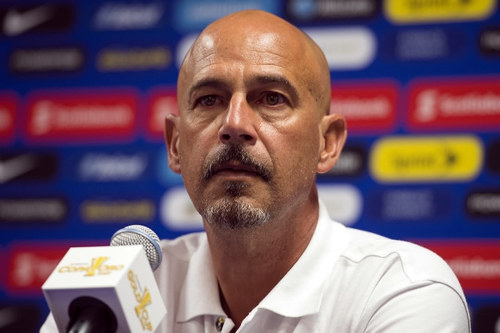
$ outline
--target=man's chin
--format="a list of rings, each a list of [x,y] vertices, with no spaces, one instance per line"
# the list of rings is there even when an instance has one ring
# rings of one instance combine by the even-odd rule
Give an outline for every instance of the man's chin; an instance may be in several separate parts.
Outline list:
[[[205,209],[202,215],[209,224],[218,228],[231,230],[240,229],[249,229],[257,227],[267,223],[270,219],[270,214],[263,209],[251,204],[243,198],[236,199],[234,198],[224,198],[217,201]]]

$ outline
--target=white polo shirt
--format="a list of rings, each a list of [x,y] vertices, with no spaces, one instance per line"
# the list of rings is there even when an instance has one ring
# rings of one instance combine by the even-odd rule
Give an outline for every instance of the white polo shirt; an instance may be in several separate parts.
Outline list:
[[[465,298],[456,277],[446,263],[434,253],[411,243],[391,240],[374,234],[346,227],[329,219],[326,208],[321,205],[318,226],[309,245],[297,262],[276,286],[244,320],[237,332],[261,333],[266,332],[293,332],[298,333],[327,332],[442,333],[455,333],[470,332],[469,315]],[[205,233],[193,233],[171,240],[162,240],[163,260],[155,275],[168,312],[157,331],[167,333],[230,332],[235,326],[224,312],[220,303],[218,286]],[[56,332],[53,320],[50,315],[41,332]]]
[[[446,263],[434,253],[411,243],[391,240],[374,234],[345,227],[331,220],[322,204],[317,228],[309,245],[297,262],[276,286],[244,320],[237,332],[398,332],[440,333],[453,332],[470,332],[469,316],[465,298],[456,277]],[[219,301],[219,292],[205,233],[185,235],[173,241],[161,241],[165,260],[155,274],[169,312],[163,323],[161,332],[230,332],[234,325],[224,312]]]

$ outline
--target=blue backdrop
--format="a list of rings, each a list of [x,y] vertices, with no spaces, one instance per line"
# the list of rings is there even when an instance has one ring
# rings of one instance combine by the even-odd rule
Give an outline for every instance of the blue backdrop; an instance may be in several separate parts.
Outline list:
[[[185,233],[201,230],[201,223],[183,188],[182,179],[168,170],[162,130],[162,116],[176,110],[175,85],[179,64],[189,45],[204,26],[227,13],[248,8],[259,8],[277,14],[304,29],[322,47],[329,63],[332,79],[332,111],[343,113],[348,121],[349,141],[337,167],[318,178],[320,193],[332,216],[345,224],[400,239],[410,240],[431,248],[447,260],[461,281],[469,302],[475,332],[499,332],[500,304],[500,11],[496,0],[444,1],[398,0],[251,0],[46,1],[0,1],[0,315],[0,332],[36,332],[48,312],[40,287],[69,246],[107,244],[114,231],[126,225],[138,223],[148,225],[162,238],[173,238]]]

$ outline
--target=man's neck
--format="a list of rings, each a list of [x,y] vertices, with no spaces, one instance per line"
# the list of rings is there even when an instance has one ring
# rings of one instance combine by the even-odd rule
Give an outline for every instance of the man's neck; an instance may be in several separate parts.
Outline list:
[[[221,294],[221,302],[227,313],[238,327],[251,310],[255,308],[293,266],[305,250],[311,239],[317,224],[318,212],[317,207],[308,214],[300,214],[291,219],[278,221],[271,221],[268,225],[259,227],[254,230],[220,230],[206,229]]]

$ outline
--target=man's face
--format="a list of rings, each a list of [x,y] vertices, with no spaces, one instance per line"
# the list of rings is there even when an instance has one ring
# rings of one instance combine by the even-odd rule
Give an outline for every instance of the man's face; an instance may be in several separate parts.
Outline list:
[[[265,223],[270,219],[290,217],[295,209],[309,196],[314,187],[315,175],[318,163],[320,132],[319,123],[321,118],[317,103],[311,92],[308,69],[301,59],[300,45],[291,44],[280,35],[273,33],[257,33],[240,36],[208,34],[199,40],[199,45],[193,51],[178,84],[180,118],[177,123],[179,164],[186,188],[199,212],[206,222],[232,228],[249,227]]]

